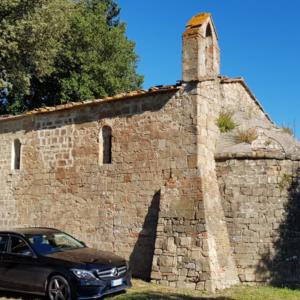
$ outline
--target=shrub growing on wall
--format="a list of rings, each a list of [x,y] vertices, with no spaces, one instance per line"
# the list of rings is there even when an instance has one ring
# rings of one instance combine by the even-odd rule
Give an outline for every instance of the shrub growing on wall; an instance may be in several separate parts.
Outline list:
[[[255,128],[248,128],[250,129],[240,130],[238,131],[237,138],[237,143],[247,143],[251,144],[254,140],[256,140],[258,136],[257,132]]]
[[[221,133],[227,132],[235,128],[236,125],[232,119],[233,113],[234,112],[228,111],[222,111],[219,116],[216,123]]]

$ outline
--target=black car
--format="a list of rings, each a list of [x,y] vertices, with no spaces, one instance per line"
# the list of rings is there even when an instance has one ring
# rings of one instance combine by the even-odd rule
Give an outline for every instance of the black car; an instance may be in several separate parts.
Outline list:
[[[45,295],[51,300],[92,299],[96,299],[106,295],[121,291],[127,288],[131,287],[131,276],[128,263],[123,259],[111,253],[88,248],[84,243],[79,241],[67,234],[58,230],[49,228],[24,228],[2,231],[0,231],[0,289],[21,292]]]

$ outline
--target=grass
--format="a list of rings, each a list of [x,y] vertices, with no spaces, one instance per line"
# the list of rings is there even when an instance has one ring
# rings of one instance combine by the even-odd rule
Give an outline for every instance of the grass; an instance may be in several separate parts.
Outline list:
[[[296,300],[300,299],[300,290],[295,290],[284,288],[277,288],[266,286],[255,287],[239,286],[212,294],[184,289],[176,289],[163,287],[156,285],[134,280],[134,288],[130,289],[126,294],[116,296],[109,298],[115,300],[159,300],[163,299],[168,300],[218,300]]]
[[[221,133],[227,132],[235,128],[236,126],[236,125],[232,119],[233,113],[234,112],[228,111],[222,111],[219,116],[216,122],[217,125]]]
[[[238,143],[242,143],[242,142],[251,144],[254,140],[258,138],[257,132],[255,128],[248,128],[250,129],[243,130],[239,130],[237,136],[237,141]]]
[[[107,297],[106,299],[113,300],[183,300],[255,300],[296,300],[300,299],[300,290],[294,290],[286,288],[275,288],[267,286],[254,287],[242,286],[238,286],[212,294],[184,289],[177,289],[164,287],[148,283],[138,280],[133,280],[133,288],[128,290],[126,293],[122,293],[114,296]],[[23,296],[12,294],[0,294],[0,300],[13,300],[17,299],[24,300],[40,300],[41,298],[30,296]]]

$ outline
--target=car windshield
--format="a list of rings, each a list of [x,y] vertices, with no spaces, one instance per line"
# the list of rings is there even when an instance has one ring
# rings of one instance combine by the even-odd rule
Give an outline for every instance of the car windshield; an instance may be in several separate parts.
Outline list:
[[[58,232],[60,233],[55,233],[35,235],[28,236],[28,239],[31,245],[36,252],[40,254],[45,255],[57,252],[61,252],[65,251],[78,249],[86,247],[85,246],[85,245],[68,235],[64,233]]]

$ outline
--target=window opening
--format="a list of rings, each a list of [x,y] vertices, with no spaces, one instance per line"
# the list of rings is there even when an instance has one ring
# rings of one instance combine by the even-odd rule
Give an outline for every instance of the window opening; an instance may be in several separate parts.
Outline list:
[[[21,166],[21,143],[19,139],[15,139],[13,145],[13,150],[12,165],[12,169],[19,170]]]
[[[104,126],[100,134],[100,162],[103,164],[111,164],[112,162],[112,129],[108,126]]]

